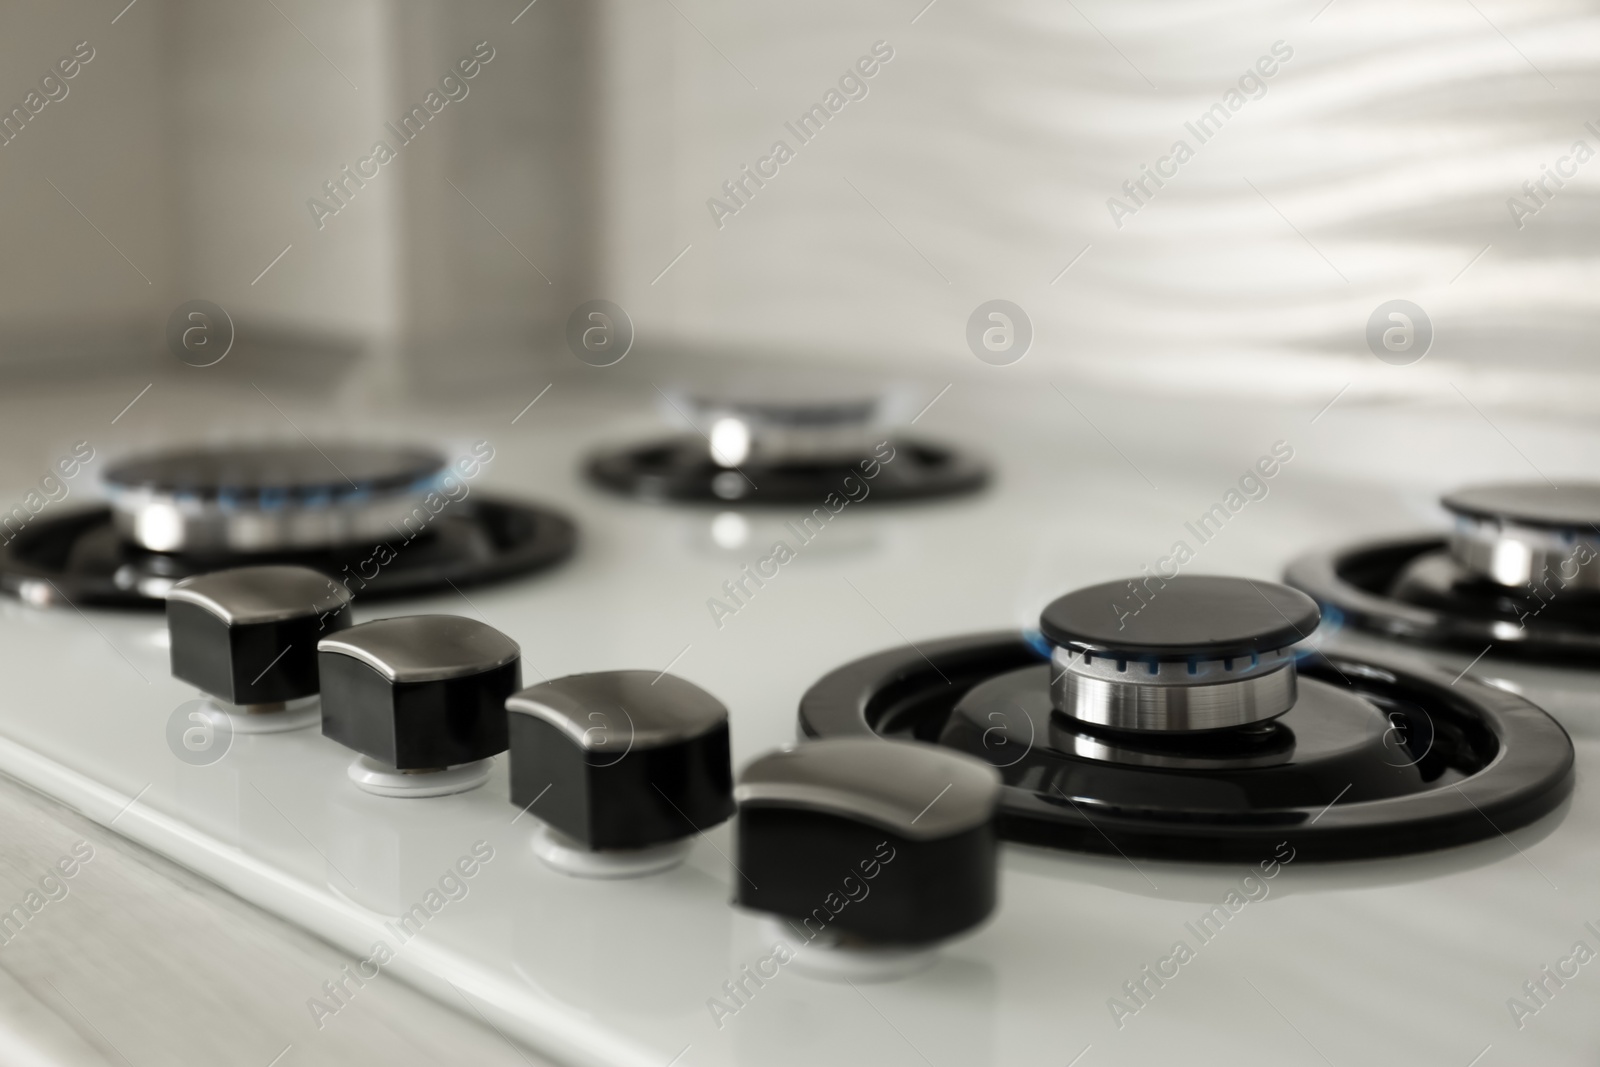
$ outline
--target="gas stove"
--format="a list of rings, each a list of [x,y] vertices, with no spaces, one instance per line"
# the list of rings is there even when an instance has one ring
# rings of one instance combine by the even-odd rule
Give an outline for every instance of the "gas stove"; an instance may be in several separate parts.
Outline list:
[[[392,600],[340,583],[276,526],[271,552],[239,551],[263,524],[163,486],[131,460],[101,461],[111,500],[92,520],[121,553],[182,561],[157,589],[147,562],[128,592],[166,599],[168,613],[114,610],[48,574],[54,593],[0,601],[8,691],[0,701],[0,769],[340,947],[351,966],[306,996],[283,1041],[314,1043],[370,981],[400,980],[480,1014],[503,1033],[563,1063],[648,1064],[1315,1062],[1581,1063],[1592,1053],[1580,943],[1599,948],[1592,769],[1600,752],[1600,701],[1586,660],[1529,657],[1370,624],[1372,600],[1461,619],[1471,614],[1403,591],[1397,576],[1455,565],[1471,588],[1495,553],[1470,485],[1540,480],[1472,412],[1187,403],[1139,393],[1006,389],[963,380],[920,414],[915,430],[957,454],[989,457],[988,487],[893,508],[807,501],[749,512],[742,501],[636,499],[594,486],[589,459],[640,439],[656,395],[563,383],[526,419],[488,427],[478,401],[398,413],[416,441],[491,441],[472,501],[521,501],[582,531],[584,549],[561,566],[393,590]],[[1600,435],[1499,414],[1498,423],[1558,483],[1594,464]],[[1381,587],[1341,562],[1419,524],[1443,531],[1414,539]],[[442,701],[471,729],[444,736],[406,726],[405,700]],[[226,562],[312,573],[221,584],[200,544],[228,546]],[[242,629],[294,626],[280,661],[258,663]],[[1315,559],[1368,600],[1316,585],[1298,560],[1323,543],[1347,546]],[[1454,491],[1458,549],[1431,501]],[[347,427],[350,440],[394,438],[378,422]],[[1563,593],[1541,619],[1576,625]],[[311,663],[321,665],[321,696],[304,692]],[[33,460],[9,474],[25,492]],[[131,466],[145,496],[125,499]],[[322,518],[315,553],[334,549]]]

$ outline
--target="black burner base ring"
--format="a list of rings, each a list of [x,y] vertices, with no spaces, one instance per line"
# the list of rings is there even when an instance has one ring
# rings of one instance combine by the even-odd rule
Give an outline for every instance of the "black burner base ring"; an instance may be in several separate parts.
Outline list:
[[[1600,666],[1600,597],[1591,591],[1547,592],[1544,598],[1463,580],[1437,582],[1437,590],[1423,600],[1421,584],[1414,579],[1428,568],[1459,570],[1448,558],[1447,540],[1436,536],[1384,540],[1313,552],[1296,559],[1285,570],[1285,582],[1313,597],[1323,609],[1325,629],[1342,625],[1427,646],[1454,649],[1476,656],[1492,646],[1493,655],[1580,666]],[[1393,592],[1403,582],[1417,591],[1420,602],[1402,599]]]
[[[644,501],[732,505],[820,505],[829,494],[854,497],[865,487],[863,503],[948,497],[977,491],[987,485],[989,470],[981,460],[958,447],[890,437],[892,459],[885,461],[869,452],[858,459],[777,463],[748,462],[735,471],[719,466],[710,457],[706,440],[698,435],[684,435],[608,449],[595,454],[585,466],[591,480],[605,489]]]
[[[380,545],[293,552],[199,556],[150,552],[116,536],[111,509],[104,507],[38,517],[0,549],[0,590],[33,604],[67,603],[107,607],[162,608],[165,586],[182,578],[227,567],[263,563],[294,563],[320,570],[346,585],[358,602],[440,592],[536,572],[554,566],[570,556],[576,544],[576,527],[565,515],[544,507],[477,494],[440,512],[425,531],[409,540],[402,536]]]
[[[1202,861],[1255,861],[1271,855],[1278,842],[1289,840],[1303,858],[1330,860],[1416,853],[1492,838],[1555,811],[1573,788],[1574,751],[1566,732],[1542,710],[1521,698],[1464,677],[1453,685],[1449,673],[1372,658],[1319,657],[1301,661],[1301,677],[1359,695],[1378,709],[1423,708],[1439,742],[1429,744],[1432,766],[1419,759],[1419,778],[1435,777],[1409,793],[1342,803],[1334,779],[1327,778],[1327,802],[1241,809],[1220,803],[1202,781],[1191,804],[1107,805],[1077,791],[1086,774],[1119,775],[1120,766],[1027,741],[1029,758],[1008,763],[991,758],[1005,780],[999,820],[1000,834],[1009,840],[1087,852]],[[798,724],[806,737],[872,736],[939,743],[957,705],[979,685],[1042,663],[1034,646],[1017,634],[1002,631],[889,650],[845,665],[822,678],[802,697]],[[1148,767],[1128,770],[1151,780]],[[1054,783],[1068,782],[1064,796]]]

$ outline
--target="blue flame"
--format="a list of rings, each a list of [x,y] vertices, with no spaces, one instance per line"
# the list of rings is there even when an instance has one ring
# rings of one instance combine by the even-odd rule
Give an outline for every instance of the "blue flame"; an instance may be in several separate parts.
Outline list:
[[[1041,659],[1049,660],[1053,651],[1053,646],[1038,629],[1028,629],[1021,632],[1022,639]]]

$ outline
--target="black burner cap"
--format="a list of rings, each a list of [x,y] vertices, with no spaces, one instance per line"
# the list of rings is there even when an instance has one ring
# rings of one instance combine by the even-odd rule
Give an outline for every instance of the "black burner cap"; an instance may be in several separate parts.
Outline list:
[[[1444,496],[1441,502],[1446,509],[1460,516],[1509,522],[1524,526],[1559,529],[1600,527],[1600,483],[1581,483],[1558,488],[1544,484],[1520,483],[1503,483],[1465,488]]]
[[[804,399],[788,401],[780,399],[734,399],[720,402],[707,398],[698,398],[699,406],[709,410],[716,410],[720,407],[764,424],[787,427],[826,427],[840,425],[869,425],[881,403],[877,396],[863,399],[816,400],[808,402]]]
[[[1041,614],[1040,629],[1051,642],[1074,650],[1173,659],[1194,657],[1219,658],[1280,649],[1313,633],[1321,619],[1315,600],[1296,590],[1270,582],[1219,576],[1181,576],[1169,579],[1152,578],[1109,582],[1081,589],[1051,602]]]
[[[400,490],[437,476],[446,461],[437,453],[424,449],[339,445],[304,445],[199,447],[134,458],[110,468],[103,477],[109,486],[124,489],[140,489],[171,494],[190,494],[207,499],[239,494],[251,496],[265,490],[310,496],[325,493],[337,495],[365,491],[380,492]]]

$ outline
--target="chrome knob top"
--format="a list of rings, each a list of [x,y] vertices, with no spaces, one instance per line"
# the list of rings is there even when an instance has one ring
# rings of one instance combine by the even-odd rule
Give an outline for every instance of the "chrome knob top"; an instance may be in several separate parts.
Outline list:
[[[851,738],[811,742],[765,755],[745,768],[734,791],[739,807],[735,882],[740,906],[788,919],[791,931],[837,943],[842,936],[881,945],[926,946],[974,927],[988,916],[996,904],[996,832],[993,819],[1001,793],[999,774],[979,760],[928,744]]]
[[[1545,484],[1507,483],[1470,487],[1445,495],[1440,503],[1457,518],[1450,542],[1450,553],[1461,566],[1478,577],[1508,587],[1534,586],[1600,590],[1600,484],[1584,483],[1557,488]]]
[[[1194,731],[1234,727],[1269,720],[1288,710],[1297,699],[1292,644],[1309,636],[1321,621],[1316,602],[1298,591],[1269,582],[1219,576],[1182,576],[1098,584],[1061,597],[1043,609],[1040,631],[1054,645],[1052,694],[1056,709],[1080,721],[1117,730]]]
[[[318,571],[296,566],[251,566],[218,571],[180,581],[169,591],[166,602],[172,675],[229,704],[262,708],[311,696],[319,690],[317,643],[321,637],[342,631],[352,625],[350,592]]]
[[[673,675],[641,670],[623,670],[568,676],[523,689],[508,699],[512,802],[532,813],[576,847],[591,852],[650,849],[681,840],[726,820],[733,814],[732,779],[727,709],[709,693]],[[601,873],[590,865],[582,871],[569,864],[557,864],[570,873]]]
[[[444,615],[419,615],[384,619],[357,625],[318,642],[325,735],[370,758],[383,767],[400,771],[437,770],[484,760],[507,749],[506,699],[520,687],[520,651],[515,642],[493,628],[471,619]]]
[[[735,795],[742,809],[775,808],[806,811],[872,825],[906,839],[939,840],[986,824],[998,795],[998,778],[986,765],[939,747],[840,739],[807,743],[773,752],[751,763],[741,775]]]

